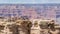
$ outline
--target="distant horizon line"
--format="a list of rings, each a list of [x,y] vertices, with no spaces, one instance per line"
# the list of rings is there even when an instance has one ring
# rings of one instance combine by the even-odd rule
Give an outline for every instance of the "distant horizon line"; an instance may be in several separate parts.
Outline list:
[[[0,3],[1,4],[60,4],[60,3]]]
[[[45,4],[0,4],[1,5],[22,5],[22,6],[26,5],[31,6],[29,5],[34,6],[41,6],[39,5],[46,6],[60,6],[60,2],[59,4],[57,3],[49,3]]]

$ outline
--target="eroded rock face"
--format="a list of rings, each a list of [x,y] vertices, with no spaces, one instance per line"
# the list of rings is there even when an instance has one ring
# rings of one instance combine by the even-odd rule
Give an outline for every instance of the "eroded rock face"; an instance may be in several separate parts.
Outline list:
[[[12,34],[30,34],[30,27],[31,27],[31,25],[32,25],[30,21],[24,21],[21,23],[21,25],[18,25],[18,24],[11,24],[6,26],[7,26],[10,32],[12,32]],[[19,21],[20,22],[20,21]],[[19,24],[20,24],[20,23]]]
[[[16,25],[11,25],[11,27],[8,27],[11,33],[12,32],[14,34],[19,34],[18,30],[18,26]]]
[[[52,28],[48,28],[56,25],[53,25],[53,23],[49,23],[49,24],[47,24],[48,22],[47,20],[44,21],[42,20],[42,22],[40,23],[40,21],[39,20],[37,20],[38,22],[35,21],[33,22],[28,20],[24,20],[24,19],[17,19],[15,21],[11,21],[11,22],[9,21],[5,23],[5,25],[0,25],[0,30],[3,30],[3,32],[5,34],[6,32],[7,34],[34,34],[35,33],[35,34],[40,34],[41,33],[41,34],[47,34],[50,33],[50,31],[51,31],[51,33],[55,32],[55,31],[52,31]],[[41,26],[45,27],[45,28],[41,28]],[[54,27],[53,29],[55,29]],[[17,23],[19,23],[17,24]],[[21,24],[19,25],[19,24]],[[49,31],[49,30],[51,30]],[[33,32],[35,32],[33,33]],[[45,21],[46,21],[46,22]],[[42,22],[43,22],[43,23]],[[42,24],[41,23],[42,23]],[[50,25],[51,24],[51,25]],[[49,26],[48,25],[49,25]],[[46,26],[46,27],[45,26]],[[58,30],[59,31],[59,30]],[[57,32],[56,33],[57,33]]]
[[[1,33],[3,29],[4,31],[4,27],[6,26],[0,25],[0,33]]]
[[[0,30],[3,30],[5,26],[0,25]]]

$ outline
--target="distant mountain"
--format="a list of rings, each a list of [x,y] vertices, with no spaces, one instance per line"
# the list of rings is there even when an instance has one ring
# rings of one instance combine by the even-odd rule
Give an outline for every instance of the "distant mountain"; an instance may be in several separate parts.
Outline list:
[[[13,16],[19,16],[17,17],[22,16],[28,16],[30,18],[39,18],[52,19],[56,19],[56,16],[57,18],[60,14],[59,11],[60,13],[60,4],[0,4],[0,16],[6,17]],[[57,15],[58,15],[58,16],[57,17]]]

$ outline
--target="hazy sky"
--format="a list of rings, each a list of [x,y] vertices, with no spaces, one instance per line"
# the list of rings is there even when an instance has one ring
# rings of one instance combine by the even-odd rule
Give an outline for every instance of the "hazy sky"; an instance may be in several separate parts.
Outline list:
[[[15,4],[25,4],[23,3],[28,4],[35,4],[40,3],[38,4],[44,3],[42,4],[49,3],[60,3],[60,0],[0,0],[0,4],[5,3],[12,4],[10,3]]]

